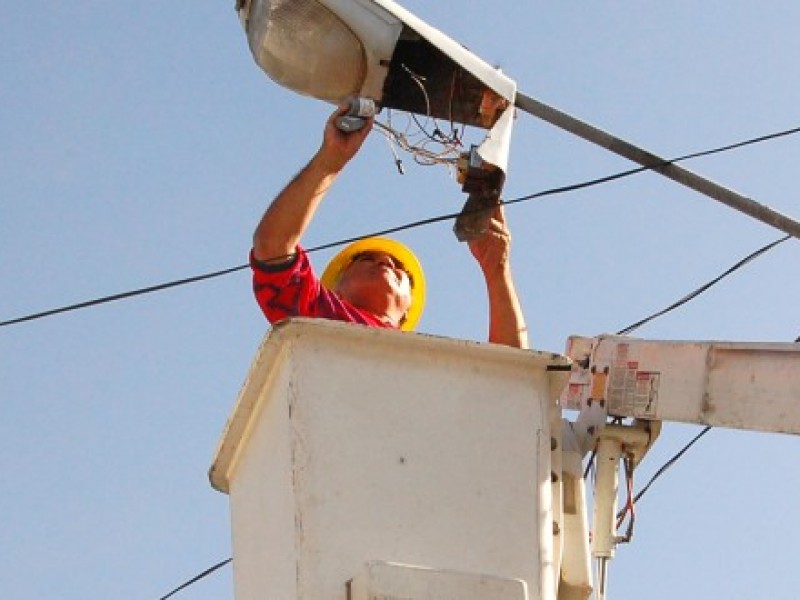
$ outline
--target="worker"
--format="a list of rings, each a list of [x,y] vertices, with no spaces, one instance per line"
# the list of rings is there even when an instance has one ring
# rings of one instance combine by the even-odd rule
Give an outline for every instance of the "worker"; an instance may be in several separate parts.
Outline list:
[[[322,144],[310,161],[287,185],[270,204],[255,230],[250,258],[256,299],[269,321],[273,323],[292,316],[321,317],[379,327],[412,330],[419,319],[424,304],[425,284],[421,266],[412,252],[398,241],[381,238],[368,238],[352,244],[336,255],[318,280],[300,241],[323,198],[350,160],[357,154],[374,122],[370,118],[362,129],[345,133],[336,126],[335,119],[346,112],[347,106],[341,106],[331,115],[325,126]],[[509,259],[510,235],[506,225],[502,206],[497,206],[487,232],[467,244],[480,267],[486,283],[489,303],[489,341],[519,348],[528,348],[526,327],[512,277]]]

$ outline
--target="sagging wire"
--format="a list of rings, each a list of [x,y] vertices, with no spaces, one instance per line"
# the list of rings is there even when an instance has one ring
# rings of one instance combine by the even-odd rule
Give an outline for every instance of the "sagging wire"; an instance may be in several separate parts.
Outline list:
[[[649,489],[652,485],[666,470],[672,466],[703,436],[709,432],[712,428],[711,426],[705,426],[700,432],[677,453],[664,464],[651,478],[648,482],[633,498],[633,504],[635,504]]]
[[[405,175],[405,170],[402,161],[398,155],[395,144],[394,139],[392,135],[388,135],[380,128],[384,126],[380,123],[376,122],[376,124],[386,140],[393,158],[395,164],[398,171],[400,175]]]
[[[665,308],[618,331],[616,335],[628,335],[636,329],[665,314],[685,304],[698,296],[722,280],[747,264],[756,258],[767,252],[776,246],[789,240],[793,236],[787,235],[769,243],[741,259],[718,276],[699,287],[672,304]],[[796,341],[800,341],[799,337]]]

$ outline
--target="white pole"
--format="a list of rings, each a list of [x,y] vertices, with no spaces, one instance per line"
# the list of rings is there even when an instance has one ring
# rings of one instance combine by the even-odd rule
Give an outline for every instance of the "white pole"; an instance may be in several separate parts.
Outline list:
[[[622,441],[613,437],[601,437],[598,441],[596,459],[597,463],[595,489],[594,510],[592,540],[592,555],[597,559],[598,575],[598,591],[597,600],[605,600],[606,596],[608,561],[614,557],[616,542],[616,519],[619,476],[619,463],[622,452]]]

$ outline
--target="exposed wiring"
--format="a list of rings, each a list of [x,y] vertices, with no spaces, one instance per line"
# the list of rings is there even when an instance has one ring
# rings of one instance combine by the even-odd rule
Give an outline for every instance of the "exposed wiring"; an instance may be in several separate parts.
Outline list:
[[[375,120],[376,129],[387,138],[398,170],[403,173],[402,164],[394,150],[395,145],[412,155],[414,161],[421,166],[444,164],[452,168],[457,160],[462,141],[452,119],[452,105],[454,93],[455,79],[451,86],[448,110],[449,111],[450,133],[444,133],[437,119],[432,116],[430,97],[425,85],[425,78],[415,73],[403,63],[402,66],[411,80],[419,88],[424,102],[424,112],[425,122],[421,122],[415,113],[408,113],[409,124],[403,132],[395,128],[392,122],[393,113],[390,108],[387,112],[387,118],[385,123]],[[434,124],[432,131],[427,131],[430,123]],[[411,121],[415,124],[416,130],[412,132]],[[436,145],[441,148],[431,149],[430,145]]]
[[[452,103],[454,94],[455,76],[451,84],[451,87],[448,108],[451,126],[449,135],[445,135],[442,131],[438,121],[432,114],[430,96],[425,86],[425,78],[415,73],[403,63],[402,68],[406,71],[411,79],[420,89],[425,102],[425,109],[426,123],[421,125],[415,113],[409,113],[412,118],[420,130],[430,141],[447,145],[456,145],[460,144],[460,140],[457,135],[457,131],[453,123],[452,116]],[[432,121],[434,125],[433,134],[427,131],[427,121]]]
[[[410,78],[419,88],[422,93],[425,103],[426,110],[425,111],[426,118],[430,119],[431,111],[430,98],[425,87],[425,79],[424,77],[413,72],[409,67],[402,63],[401,66],[406,72]],[[417,122],[416,115],[411,113],[412,117],[419,126],[421,130],[425,131],[424,127]]]
[[[396,150],[395,143],[392,136],[384,135],[386,140],[393,158],[395,164],[398,171],[402,176],[405,172],[402,161],[398,155]]]
[[[413,156],[415,162],[422,166],[427,166],[441,164],[454,167],[457,161],[459,148],[455,146],[445,144],[437,141],[436,143],[442,146],[438,151],[431,150],[426,147],[432,143],[428,140],[424,141],[417,141],[410,139],[408,135],[395,129],[388,123],[385,124],[375,120],[375,125],[378,131],[382,134],[392,143],[396,144],[399,148]]]
[[[448,101],[448,113],[450,124],[450,128],[454,136],[458,137],[458,132],[456,126],[454,122],[453,113],[453,104],[455,96],[457,74],[460,72],[458,70],[454,70],[453,72]],[[466,128],[466,125],[463,126]]]

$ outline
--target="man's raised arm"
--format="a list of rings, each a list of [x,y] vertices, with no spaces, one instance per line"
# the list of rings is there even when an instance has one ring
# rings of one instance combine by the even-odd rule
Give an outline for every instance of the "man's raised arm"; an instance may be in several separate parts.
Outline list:
[[[489,306],[489,342],[525,349],[529,348],[527,329],[511,272],[510,259],[510,249],[511,235],[506,225],[503,206],[498,204],[492,217],[490,226],[486,233],[469,242],[470,250],[480,266],[486,282]]]
[[[346,111],[347,107],[339,107],[327,121],[321,146],[309,162],[274,199],[260,220],[253,237],[253,251],[256,259],[267,262],[284,262],[295,253],[297,245],[310,223],[323,197],[345,166],[359,150],[372,126],[372,119],[360,130],[350,133],[341,132],[335,125],[335,118]]]

